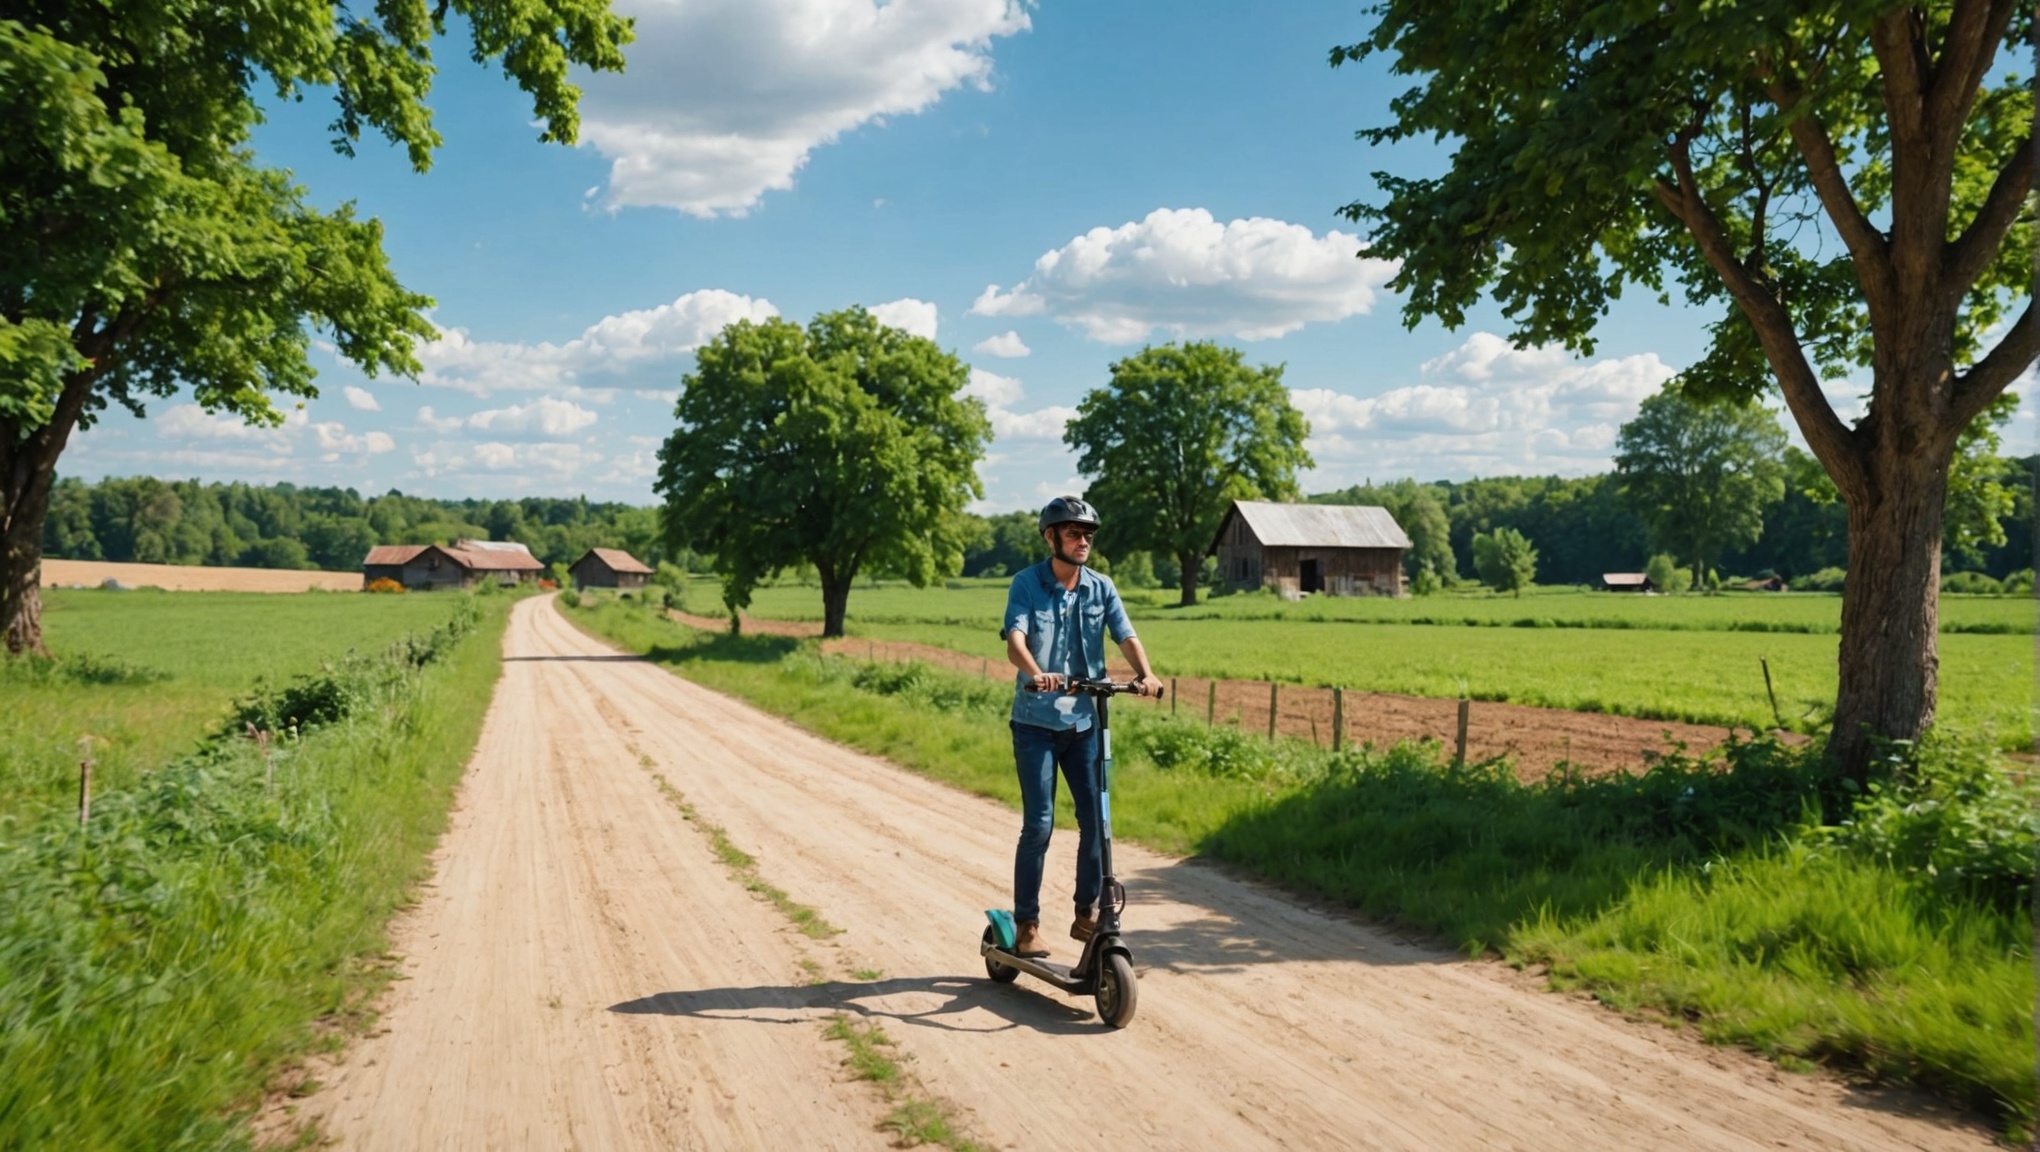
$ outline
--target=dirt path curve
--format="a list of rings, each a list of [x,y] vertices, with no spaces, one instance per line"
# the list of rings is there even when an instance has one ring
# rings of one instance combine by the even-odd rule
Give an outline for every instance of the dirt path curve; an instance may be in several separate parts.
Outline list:
[[[1121,846],[1130,936],[1141,975],[1140,1016],[1123,1032],[1102,1030],[1086,1001],[985,981],[974,947],[985,907],[1006,904],[1015,814],[840,747],[600,645],[536,600],[517,605],[506,644],[510,659],[441,857],[438,883],[401,933],[407,971],[379,1030],[305,1104],[346,1147],[884,1147],[875,1093],[842,1074],[821,1022],[838,1011],[882,1023],[930,1090],[952,1104],[978,1138],[997,1148],[1066,1148],[1096,1138],[1124,1148],[1979,1149],[1985,1135],[1815,1077],[1796,1076],[1569,998],[1535,991],[1507,969],[1423,950],[1195,864]],[[717,866],[703,833],[662,796],[655,773],[758,862],[761,877],[846,930],[824,945],[796,935]],[[1065,906],[1073,835],[1054,842],[1045,905]],[[829,978],[810,984],[803,956]]]

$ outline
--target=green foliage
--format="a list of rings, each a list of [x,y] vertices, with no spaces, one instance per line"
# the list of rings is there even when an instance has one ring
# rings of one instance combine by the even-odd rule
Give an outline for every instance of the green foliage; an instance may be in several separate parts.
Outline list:
[[[1065,430],[1064,441],[1078,456],[1079,472],[1092,479],[1084,497],[1101,511],[1100,548],[1146,551],[1175,558],[1179,568],[1198,568],[1232,499],[1297,499],[1296,471],[1312,465],[1303,445],[1309,426],[1290,401],[1278,366],[1248,367],[1241,352],[1204,341],[1150,348],[1113,364],[1108,386],[1088,393]],[[1194,603],[1194,587],[1183,588],[1184,603]]]
[[[1675,554],[1690,559],[1696,576],[1705,577],[1726,553],[1755,542],[1763,531],[1765,513],[1783,498],[1785,434],[1771,413],[1755,404],[1699,403],[1672,389],[1645,399],[1638,416],[1620,428],[1616,469],[1620,491],[1649,527],[1654,540]]]
[[[1128,742],[1128,747],[1137,747],[1157,768],[1169,772],[1186,772],[1214,778],[1256,781],[1265,779],[1284,768],[1277,747],[1229,725],[1202,727],[1189,722],[1140,726],[1138,740]]]
[[[1987,550],[2003,547],[2008,541],[2006,523],[2015,519],[2019,510],[2018,494],[2024,494],[2030,504],[2031,484],[2005,483],[2013,477],[2009,462],[1997,455],[2001,446],[2000,430],[2010,419],[2020,398],[2008,393],[1967,426],[1960,437],[1949,472],[1943,544],[1945,558],[1956,563],[1979,564]]]
[[[974,468],[991,436],[982,401],[958,396],[968,377],[967,366],[931,341],[882,325],[860,306],[816,317],[805,330],[783,319],[732,324],[698,352],[676,410],[680,426],[663,445],[657,491],[662,495],[668,544],[714,551],[727,608],[743,608],[760,582],[804,562],[817,568],[834,632],[852,581],[867,568],[924,585],[960,569],[967,533],[964,504],[983,493]]]
[[[393,649],[342,721],[271,744],[272,764],[255,743],[223,732],[153,771],[102,783],[86,831],[66,804],[0,816],[0,1065],[0,1145],[26,1148],[237,1147],[250,1140],[241,1120],[275,1072],[315,1044],[317,1022],[339,1018],[386,979],[383,928],[418,879],[476,735],[498,667],[496,640],[506,607],[499,601],[481,629],[470,615],[465,640],[442,648],[431,667],[417,671]],[[259,707],[275,713],[290,706],[278,695]],[[174,614],[179,605],[163,599],[153,607]]]
[[[1499,528],[1492,533],[1478,534],[1472,540],[1475,569],[1483,583],[1497,591],[1518,593],[1534,583],[1538,555],[1536,550],[1522,534],[1510,528]]]
[[[1846,578],[1845,569],[1832,566],[1793,580],[1788,584],[1793,590],[1802,591],[1839,592],[1843,590]]]
[[[1998,594],[2004,589],[2001,583],[1982,573],[1974,572],[1956,572],[1943,577],[1940,586],[1943,593],[1982,594]]]
[[[558,593],[558,599],[569,608],[579,608],[583,602],[583,597],[577,589],[565,588]]]
[[[1645,567],[1644,574],[1651,584],[1657,591],[1668,593],[1683,590],[1672,588],[1673,575],[1677,567],[1676,562],[1672,556],[1662,553],[1651,556]]]
[[[1437,594],[1444,589],[1444,582],[1433,568],[1428,563],[1419,567],[1411,583],[1411,594],[1420,597],[1429,597]]]
[[[2031,903],[2036,845],[2033,795],[2013,784],[2008,767],[1980,743],[1933,731],[1918,744],[1894,743],[1886,747],[1883,769],[1841,825],[1822,829],[1819,842],[1859,854],[1915,879],[1944,898],[1980,901],[2009,916]]]
[[[1046,543],[1037,528],[1038,512],[1024,510],[988,517],[965,514],[971,524],[972,539],[965,547],[962,572],[965,576],[1009,576],[1049,556]]]
[[[565,587],[565,567],[593,546],[619,547],[654,565],[666,558],[654,509],[560,498],[435,500],[392,493],[364,498],[352,489],[180,481],[135,477],[86,482],[66,477],[55,484],[43,537],[43,553],[54,557],[111,561],[263,567],[312,567],[337,571],[358,569],[368,550],[378,544],[449,543],[462,538],[521,542],[555,570],[550,575]]]

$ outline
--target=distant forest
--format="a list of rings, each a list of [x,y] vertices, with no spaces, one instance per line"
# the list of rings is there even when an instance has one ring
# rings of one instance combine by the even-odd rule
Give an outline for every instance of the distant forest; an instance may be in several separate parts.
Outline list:
[[[44,554],[55,558],[356,571],[368,549],[378,544],[443,543],[465,538],[519,541],[546,563],[570,563],[591,546],[621,547],[654,566],[663,560],[706,571],[699,556],[667,554],[659,535],[657,508],[562,498],[438,500],[396,493],[364,498],[351,489],[169,481],[141,477],[58,481],[44,532]],[[1472,536],[1506,527],[1522,532],[1538,550],[1538,583],[1590,584],[1604,572],[1640,570],[1654,550],[1642,524],[1621,501],[1611,474],[1581,478],[1503,477],[1468,481],[1361,485],[1308,498],[1319,503],[1378,504],[1390,508],[1422,548],[1426,534],[1444,535],[1458,577],[1472,576]],[[1846,564],[1846,528],[1840,504],[1816,502],[1797,484],[1788,484],[1784,501],[1772,509],[1757,543],[1723,558],[1723,574],[1801,576]],[[1979,571],[1995,578],[2033,567],[2035,456],[2005,461],[2016,508],[2003,521],[2005,544],[1943,557],[1945,571]],[[974,517],[979,531],[963,557],[963,575],[1003,575],[1045,556],[1031,509],[988,517]],[[1114,555],[1109,509],[1098,549],[1122,581],[1175,585],[1174,563],[1163,556]]]

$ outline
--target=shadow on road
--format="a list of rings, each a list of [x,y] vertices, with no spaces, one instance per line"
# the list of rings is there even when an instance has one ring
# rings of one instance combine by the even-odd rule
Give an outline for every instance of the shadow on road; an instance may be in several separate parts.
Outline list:
[[[938,976],[889,978],[870,981],[831,981],[813,984],[741,987],[666,992],[610,1006],[616,1014],[681,1016],[713,1020],[737,1020],[776,1024],[801,1023],[810,1020],[809,1012],[836,1013],[953,1031],[992,1032],[1021,1028],[1052,1034],[1079,1034],[1102,1030],[1088,997],[1065,1001],[1020,984],[998,986],[983,978]],[[996,1018],[996,1022],[962,1018],[978,1008]],[[895,998],[906,998],[907,1003],[888,1003]]]

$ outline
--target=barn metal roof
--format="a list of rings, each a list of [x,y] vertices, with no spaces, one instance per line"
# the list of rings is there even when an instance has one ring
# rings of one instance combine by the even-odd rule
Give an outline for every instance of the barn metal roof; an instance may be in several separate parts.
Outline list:
[[[1240,515],[1264,547],[1340,547],[1386,549],[1408,549],[1412,543],[1385,507],[1374,506],[1297,504],[1236,500],[1227,516]],[[1221,538],[1227,525],[1220,524]]]
[[[589,554],[598,558],[614,572],[652,575],[654,570],[635,558],[623,549],[599,548],[589,549]]]
[[[364,565],[403,565],[427,549],[428,545],[377,545],[370,550],[363,562]]]
[[[533,556],[524,544],[512,542],[461,540],[445,551],[467,567],[482,571],[539,571],[545,566]]]

